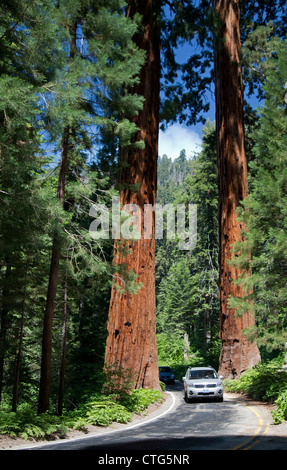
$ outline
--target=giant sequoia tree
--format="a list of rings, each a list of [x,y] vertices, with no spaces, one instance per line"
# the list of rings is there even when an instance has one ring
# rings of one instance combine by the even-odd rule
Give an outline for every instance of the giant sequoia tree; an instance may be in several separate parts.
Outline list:
[[[117,135],[120,142],[122,132],[127,140],[135,128],[126,117],[122,120],[116,112],[109,120],[107,111],[112,115],[111,108],[119,108],[124,115],[127,106],[136,110],[142,103],[135,99],[132,105],[124,88],[133,84],[137,77],[138,66],[142,59],[142,54],[138,52],[131,38],[136,30],[136,25],[123,15],[122,2],[106,2],[104,9],[99,2],[94,2],[91,7],[90,2],[74,0],[66,6],[59,7],[59,30],[62,35],[65,52],[63,70],[58,75],[57,89],[50,83],[47,87],[52,89],[48,117],[51,140],[55,135],[61,146],[57,193],[57,197],[63,209],[67,209],[72,203],[73,197],[68,196],[67,183],[67,176],[69,172],[71,181],[85,165],[85,154],[94,144],[94,129],[112,127],[113,135]],[[63,257],[64,213],[63,210],[54,230],[47,298],[43,330],[41,376],[38,411],[42,413],[49,409],[53,322],[61,260]]]
[[[221,330],[221,343],[220,371],[224,376],[236,377],[243,371],[255,365],[260,359],[259,351],[255,343],[250,343],[244,335],[243,330],[249,327],[255,322],[249,311],[238,316],[228,303],[230,296],[237,298],[243,297],[246,295],[241,286],[233,282],[240,277],[240,267],[229,264],[232,257],[232,245],[242,238],[242,226],[237,217],[237,209],[240,204],[248,195],[247,176],[247,165],[245,147],[243,108],[243,86],[240,59],[240,50],[241,46],[239,22],[240,13],[238,0],[214,0],[214,6],[218,14],[218,29],[216,33],[215,70],[216,114],[217,142],[217,156],[219,203],[219,287]]]
[[[132,17],[138,12],[142,17],[142,28],[136,36],[135,41],[138,46],[146,52],[146,61],[141,71],[139,84],[134,87],[134,92],[145,97],[144,106],[135,120],[139,129],[135,138],[135,142],[144,141],[144,148],[134,147],[127,149],[122,149],[120,161],[120,200],[123,205],[137,205],[140,209],[141,217],[140,238],[136,240],[116,240],[114,250],[114,264],[119,265],[124,265],[136,274],[139,288],[137,293],[131,293],[123,290],[124,286],[119,278],[112,287],[109,315],[105,362],[106,366],[116,363],[125,370],[132,370],[134,374],[134,387],[159,388],[156,333],[155,272],[155,236],[154,219],[152,225],[152,232],[149,239],[144,237],[144,204],[154,205],[156,201],[158,144],[159,112],[160,52],[160,34],[159,27],[160,1],[148,0],[144,2],[137,0],[128,1],[127,16]]]

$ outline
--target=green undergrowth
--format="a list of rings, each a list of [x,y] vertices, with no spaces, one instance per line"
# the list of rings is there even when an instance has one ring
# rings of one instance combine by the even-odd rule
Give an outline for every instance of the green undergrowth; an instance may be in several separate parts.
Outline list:
[[[143,413],[151,403],[161,403],[163,400],[163,393],[157,390],[143,389],[137,389],[128,394],[106,396],[97,393],[90,397],[71,412],[65,413],[61,417],[45,413],[38,415],[36,411],[26,404],[20,405],[16,413],[4,409],[0,410],[0,435],[8,435],[12,437],[20,437],[24,439],[46,439],[57,436],[63,437],[68,433],[70,429],[80,430],[86,433],[89,425],[100,426],[110,426],[113,422],[124,423],[128,423],[134,415]]]
[[[35,438],[33,439],[43,439],[54,434],[65,435],[68,429],[64,419],[60,417],[51,415],[47,413],[39,415],[27,404],[22,404],[19,408],[17,412],[11,412],[8,410],[0,410],[0,435],[7,435],[13,437],[20,437],[23,439]]]
[[[226,379],[224,382],[224,387],[226,392],[242,393],[254,399],[271,403],[276,405],[275,409],[272,413],[274,424],[279,424],[287,420],[287,372],[282,369],[282,359],[279,358],[266,363],[259,364],[245,372],[237,379]]]

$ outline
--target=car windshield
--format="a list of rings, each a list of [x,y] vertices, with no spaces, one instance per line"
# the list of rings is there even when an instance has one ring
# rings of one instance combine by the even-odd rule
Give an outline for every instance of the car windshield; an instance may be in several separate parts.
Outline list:
[[[159,367],[159,371],[162,372],[170,372],[170,370],[171,372],[170,367]]]
[[[218,378],[218,377],[215,371],[209,370],[205,370],[201,369],[203,370],[191,370],[189,374],[189,379],[214,379]]]

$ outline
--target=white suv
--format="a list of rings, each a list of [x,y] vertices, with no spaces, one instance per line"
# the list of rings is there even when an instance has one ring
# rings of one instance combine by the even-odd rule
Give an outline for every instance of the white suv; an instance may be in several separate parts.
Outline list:
[[[219,401],[223,401],[223,393],[222,376],[219,377],[216,372],[212,367],[188,367],[186,374],[183,378],[184,389],[184,393],[185,401],[189,402],[195,399],[208,398],[213,398]]]

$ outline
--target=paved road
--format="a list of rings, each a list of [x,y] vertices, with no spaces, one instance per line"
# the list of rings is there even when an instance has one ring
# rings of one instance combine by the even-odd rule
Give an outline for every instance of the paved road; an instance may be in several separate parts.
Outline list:
[[[182,384],[178,383],[174,386],[169,386],[167,390],[171,392],[167,401],[156,414],[147,419],[144,423],[123,426],[118,430],[100,432],[93,436],[84,437],[74,440],[66,440],[29,448],[36,450],[64,450],[97,451],[97,455],[108,455],[115,452],[119,455],[127,455],[133,451],[142,451],[142,455],[148,455],[159,452],[165,454],[185,451],[206,450],[287,450],[287,435],[276,435],[276,426],[270,424],[270,416],[264,407],[243,402],[236,396],[226,394],[223,403],[209,402],[186,403],[183,398]]]

